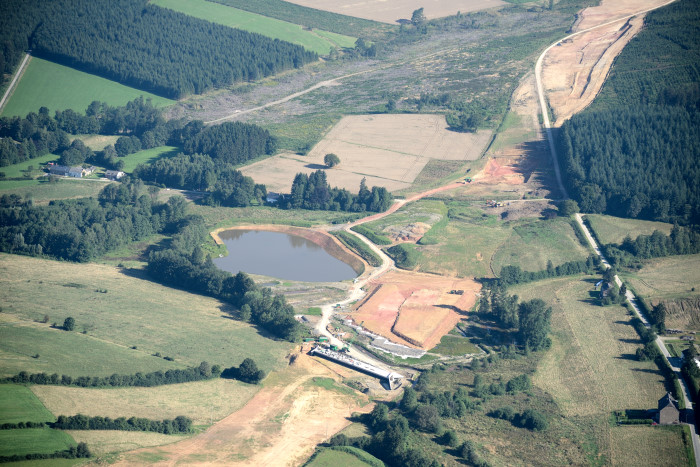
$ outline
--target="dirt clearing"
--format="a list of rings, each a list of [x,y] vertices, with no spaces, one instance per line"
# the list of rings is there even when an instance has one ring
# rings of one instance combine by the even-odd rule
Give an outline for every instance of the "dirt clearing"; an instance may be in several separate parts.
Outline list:
[[[623,20],[582,34],[562,42],[557,46],[551,49],[544,59],[542,73],[543,84],[555,118],[554,126],[560,126],[566,120],[589,105],[598,94],[616,57],[624,47],[642,29],[644,14],[627,20]],[[579,15],[575,30],[583,30],[643,10],[667,3],[667,0],[605,0],[598,6],[584,9]]]
[[[367,397],[351,390],[338,382],[327,384],[329,378],[337,379],[336,375],[326,367],[305,354],[296,353],[292,363],[285,369],[269,376],[264,382],[264,386],[249,403],[196,437],[155,449],[142,449],[124,454],[117,465],[142,465],[146,463],[157,465],[271,465],[299,465],[311,454],[315,446],[350,424],[348,418],[353,411],[366,411],[370,409]],[[324,378],[324,384],[315,384],[314,378]]]
[[[445,334],[451,330],[463,316],[459,313],[469,311],[476,301],[476,294],[481,288],[476,281],[397,271],[391,271],[370,284],[367,297],[349,317],[370,331],[399,343],[428,350],[435,346]],[[455,290],[461,290],[463,294],[449,293]]]
[[[421,0],[405,0],[400,2],[381,0],[367,0],[359,2],[355,0],[291,0],[290,3],[350,16],[394,24],[401,19],[410,20],[413,11],[423,7],[426,18],[430,19],[474,11],[506,5],[502,0],[432,0],[428,2]]]
[[[258,183],[263,183],[272,191],[289,193],[295,173],[309,173],[326,167],[323,161],[325,155],[331,152],[339,156],[341,163],[332,169],[326,171],[330,185],[357,192],[362,178],[367,178],[367,186],[382,186],[393,192],[410,186],[430,160],[451,161],[466,161],[478,159],[491,137],[491,131],[480,131],[476,133],[459,133],[448,130],[444,117],[439,115],[362,115],[345,117],[305,156],[287,153],[255,163],[240,170],[246,175],[250,176]]]

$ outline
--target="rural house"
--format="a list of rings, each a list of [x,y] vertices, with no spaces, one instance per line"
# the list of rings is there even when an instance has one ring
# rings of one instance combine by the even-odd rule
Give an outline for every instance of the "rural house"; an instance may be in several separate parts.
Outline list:
[[[69,171],[70,171],[70,167],[61,165],[54,165],[50,166],[49,171],[51,175],[57,175],[64,176],[68,175]]]
[[[124,172],[116,170],[106,170],[105,173],[105,178],[112,180],[118,180],[122,178],[125,174]]]
[[[76,178],[82,178],[83,174],[83,168],[78,166],[79,167],[70,167],[70,168],[67,174],[68,176]]]
[[[657,423],[662,425],[677,424],[679,423],[679,418],[680,412],[678,406],[678,401],[675,400],[670,393],[668,393],[658,401],[658,408]]]

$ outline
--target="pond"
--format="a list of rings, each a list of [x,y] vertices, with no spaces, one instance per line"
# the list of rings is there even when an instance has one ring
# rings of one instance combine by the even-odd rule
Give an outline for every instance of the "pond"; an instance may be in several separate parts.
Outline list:
[[[340,281],[355,278],[357,274],[350,265],[334,257],[317,244],[302,237],[286,233],[257,230],[234,229],[220,232],[219,236],[228,249],[229,256],[213,259],[218,268],[235,274],[241,271],[252,274],[271,276],[279,279],[309,282],[327,282]]]

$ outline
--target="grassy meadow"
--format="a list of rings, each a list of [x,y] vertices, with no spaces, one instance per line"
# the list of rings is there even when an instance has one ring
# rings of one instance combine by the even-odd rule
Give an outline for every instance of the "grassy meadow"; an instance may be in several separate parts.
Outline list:
[[[354,47],[356,38],[325,31],[314,31],[306,29],[299,25],[227,6],[202,0],[152,0],[153,4],[222,25],[251,32],[297,44],[320,55],[328,54],[333,47],[350,48]]]
[[[662,376],[653,362],[638,362],[634,353],[641,344],[625,308],[619,306],[601,307],[592,303],[591,298],[595,278],[580,277],[555,279],[510,288],[509,292],[519,295],[522,301],[540,297],[553,308],[552,325],[552,348],[543,354],[533,379],[534,384],[551,395],[566,417],[594,427],[596,448],[592,454],[599,461],[634,465],[624,459],[643,459],[654,464],[654,459],[644,458],[631,440],[637,435],[638,442],[646,443],[648,452],[665,452],[668,445],[683,446],[683,437],[679,431],[657,437],[655,427],[634,427],[631,433],[626,427],[611,427],[607,421],[612,411],[630,409],[643,410],[655,408],[658,400],[667,390]],[[687,465],[685,450],[676,455],[679,462],[671,465]],[[659,457],[659,464],[666,461]]]
[[[219,420],[240,408],[258,391],[259,387],[232,380],[218,378],[211,380],[159,386],[150,388],[131,387],[102,389],[56,386],[32,385],[31,389],[46,407],[55,414],[74,415],[80,413],[90,416],[107,416],[113,418],[123,416],[128,418],[133,416],[154,419],[174,418],[181,414],[190,417],[196,425],[206,425]]]
[[[649,235],[658,230],[667,235],[670,234],[673,225],[668,223],[624,218],[598,214],[586,214],[585,217],[589,222],[599,240],[604,244],[613,243],[621,243],[628,234],[634,239],[639,235]]]
[[[37,429],[24,429],[0,430],[0,456],[4,456],[21,455],[29,453],[51,453],[66,450],[76,444],[70,435],[62,431],[46,428],[39,428]]]
[[[187,435],[169,435],[152,432],[136,432],[109,430],[67,430],[66,432],[77,442],[83,442],[87,443],[93,455],[102,457],[107,456],[108,460],[111,453],[128,451],[146,447],[159,446],[180,441],[187,438]]]
[[[0,196],[3,194],[16,194],[25,197],[31,198],[35,204],[47,204],[52,200],[67,199],[89,197],[97,197],[99,193],[109,182],[97,180],[83,180],[66,177],[62,177],[55,183],[50,183],[48,179],[30,180],[26,182],[0,182]],[[16,183],[21,183],[21,186],[12,186]]]
[[[9,100],[2,110],[2,116],[25,116],[30,112],[37,112],[42,107],[47,107],[50,111],[70,109],[83,113],[92,101],[104,101],[111,105],[122,105],[141,96],[145,98],[151,98],[155,106],[166,106],[172,104],[174,101],[123,85],[116,82],[35,57],[32,57],[26,70]]]
[[[363,451],[356,448],[350,447],[349,450],[357,453],[356,455],[351,453],[329,448],[320,448],[310,461],[303,465],[306,467],[335,467],[339,466],[350,467],[366,467],[372,465],[362,460],[362,458],[372,459],[376,462],[382,462]]]
[[[124,166],[122,170],[127,173],[132,173],[138,164],[150,164],[161,158],[173,156],[181,152],[180,148],[173,146],[161,146],[158,147],[142,150],[120,159],[124,161]]]
[[[622,277],[634,287],[635,291],[645,299],[652,300],[683,298],[700,295],[700,254],[683,255],[652,259],[645,262],[644,267],[637,271],[621,273]]]
[[[391,215],[366,225],[379,233],[413,223],[422,222],[433,225],[421,240],[417,249],[420,253],[418,267],[420,271],[467,277],[496,277],[504,265],[518,265],[524,270],[535,271],[545,269],[549,260],[556,266],[568,261],[585,259],[588,255],[587,249],[581,245],[567,219],[559,218],[548,220],[525,218],[514,221],[505,221],[494,215],[488,214],[478,207],[473,207],[467,202],[450,202],[446,204],[438,200],[422,200],[405,207]]]
[[[492,266],[495,272],[499,272],[503,266],[509,265],[520,266],[523,270],[536,271],[546,269],[547,263],[550,259],[555,267],[568,261],[587,259],[588,251],[578,240],[572,226],[566,218],[556,218],[551,220],[527,219],[513,223],[512,232],[509,238],[494,254]]]
[[[64,373],[76,376],[163,370],[170,368],[197,365],[204,360],[227,367],[240,364],[244,357],[253,356],[258,366],[267,371],[280,366],[290,344],[267,339],[257,328],[229,317],[227,305],[213,299],[158,285],[146,279],[140,270],[123,271],[115,267],[93,264],[76,264],[2,254],[0,258],[0,280],[5,285],[0,293],[3,308],[2,373],[15,373],[20,370]],[[67,316],[75,317],[76,331],[66,332],[51,328],[50,323],[62,324]],[[174,363],[152,355],[157,353],[173,358]],[[48,323],[40,323],[46,314],[49,318]]]
[[[9,423],[30,422],[54,422],[55,418],[28,387],[23,385],[7,384],[2,384],[0,387],[0,424]]]

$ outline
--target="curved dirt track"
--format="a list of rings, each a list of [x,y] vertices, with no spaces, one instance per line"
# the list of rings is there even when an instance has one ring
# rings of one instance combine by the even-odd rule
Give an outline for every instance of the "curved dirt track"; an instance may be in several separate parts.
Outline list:
[[[366,396],[350,396],[313,385],[313,377],[332,378],[337,376],[323,365],[302,353],[296,353],[293,364],[265,380],[264,387],[242,408],[212,426],[206,431],[192,438],[157,448],[145,448],[123,454],[115,465],[126,466],[138,466],[146,464],[160,466],[193,465],[283,466],[299,464],[313,452],[314,447],[349,424],[348,418],[354,411],[367,412],[371,407]]]

